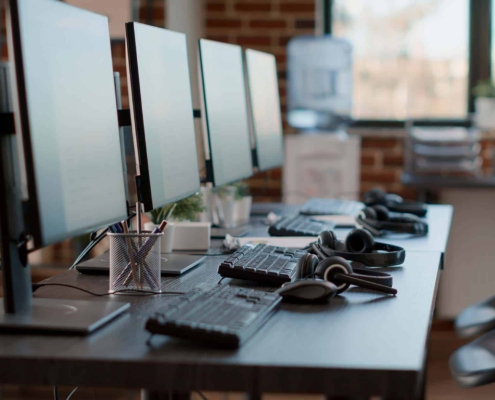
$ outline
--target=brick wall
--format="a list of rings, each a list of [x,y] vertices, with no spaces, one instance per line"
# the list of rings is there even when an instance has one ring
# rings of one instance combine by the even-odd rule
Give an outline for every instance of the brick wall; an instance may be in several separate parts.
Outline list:
[[[276,55],[282,109],[284,117],[284,128],[287,134],[295,133],[285,124],[286,96],[286,45],[292,37],[304,34],[314,34],[315,20],[315,0],[205,0],[205,17],[206,37],[213,40],[238,44],[242,46],[272,53]],[[399,193],[407,197],[413,197],[416,193],[403,187],[400,183],[403,160],[403,148],[400,130],[395,137],[376,134],[372,131],[353,131],[357,134],[363,134],[362,147],[362,157],[361,190],[365,191],[376,186],[380,186],[389,191]],[[282,174],[281,168],[256,175],[248,181],[256,201],[279,201],[282,196],[281,180]],[[165,26],[165,9],[163,0],[152,0],[151,8],[147,8],[147,3],[142,0],[139,16],[141,22],[157,26]],[[124,107],[128,107],[125,55],[125,47],[123,42],[113,42],[112,47],[114,69],[120,72]],[[492,174],[492,153],[495,145],[493,139],[483,140],[484,171]],[[2,59],[7,59],[6,46],[2,47]]]
[[[208,39],[231,43],[271,53],[276,56],[279,80],[280,96],[284,120],[284,128],[287,133],[293,133],[285,121],[286,101],[286,45],[292,37],[305,34],[313,35],[315,26],[315,0],[206,0],[206,35]],[[248,181],[256,201],[277,201],[281,199],[281,169],[276,169],[268,172],[257,174]]]
[[[147,1],[140,1],[139,18],[139,22],[145,23],[152,26],[165,27],[165,0],[153,0],[147,4]],[[129,107],[128,97],[126,64],[125,55],[125,44],[122,40],[118,42],[112,42],[112,54],[114,70],[120,73],[121,79],[122,101],[124,109]]]

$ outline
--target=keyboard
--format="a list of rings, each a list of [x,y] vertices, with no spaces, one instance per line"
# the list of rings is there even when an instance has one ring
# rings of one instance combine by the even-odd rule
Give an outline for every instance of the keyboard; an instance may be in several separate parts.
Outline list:
[[[355,216],[366,206],[363,203],[351,200],[319,198],[311,198],[304,204],[300,210],[300,214],[307,215],[348,215]]]
[[[274,246],[263,244],[252,244],[248,243],[241,247],[234,253],[220,264],[218,268],[218,273],[223,277],[242,279],[262,282],[267,284],[280,286],[285,283],[295,280],[296,265],[299,258],[306,253],[306,251]]]
[[[318,221],[306,216],[297,214],[295,215],[289,215],[283,216],[277,221],[270,226],[268,232],[270,236],[318,236],[323,231],[335,229],[335,223],[327,221]]]
[[[160,334],[203,342],[215,347],[230,348],[237,348],[258,330],[267,320],[280,304],[281,298],[279,294],[223,285],[217,285],[213,288],[205,291],[198,289],[173,299],[165,306],[157,311],[153,317],[149,318],[146,324],[146,329],[153,334]]]

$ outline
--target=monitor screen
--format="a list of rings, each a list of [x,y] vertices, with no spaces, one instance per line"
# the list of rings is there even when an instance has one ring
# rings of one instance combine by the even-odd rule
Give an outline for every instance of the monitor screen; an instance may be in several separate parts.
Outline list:
[[[255,139],[257,168],[261,171],[265,171],[282,165],[284,158],[283,134],[281,113],[276,62],[275,56],[271,54],[261,52],[254,50],[248,49],[245,51],[246,65],[246,71],[249,97],[250,101],[250,115],[252,119],[252,130]]]
[[[108,18],[54,0],[18,0],[11,3],[11,19],[10,34],[12,45],[10,50],[14,60],[14,108],[17,136],[21,137],[20,146],[23,150],[20,157],[24,173],[28,199],[28,231],[33,237],[35,246],[39,247],[85,233],[97,228],[127,218],[127,211],[113,75]]]
[[[157,208],[191,195],[200,190],[200,183],[188,62],[186,36],[184,34],[137,23],[126,23],[126,34],[131,110],[138,168],[138,196],[147,211]]]
[[[203,92],[203,116],[207,133],[207,159],[209,154],[212,166],[212,181],[215,186],[220,186],[250,177],[253,173],[250,139],[248,113],[242,51],[239,46],[222,43],[201,39],[199,43],[202,88]]]

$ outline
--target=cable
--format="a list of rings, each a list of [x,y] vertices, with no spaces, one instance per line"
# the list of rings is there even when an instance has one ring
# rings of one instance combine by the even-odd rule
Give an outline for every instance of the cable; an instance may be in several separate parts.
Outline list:
[[[65,287],[81,291],[94,296],[101,297],[109,296],[113,294],[121,293],[125,294],[126,293],[141,293],[149,295],[181,295],[185,292],[158,292],[146,291],[131,289],[124,289],[116,291],[112,293],[98,293],[92,292],[83,288],[71,285],[59,283],[48,283],[46,284],[33,284],[33,291],[34,291],[42,287],[49,286],[54,286]]]
[[[97,236],[95,236],[97,233],[99,229],[95,231],[93,231],[90,235],[90,242],[86,247],[79,255],[69,269],[74,269],[81,261],[101,240],[105,238],[108,231],[109,231],[109,227],[107,227]],[[126,219],[127,222],[135,216],[135,212],[132,212]]]
[[[109,228],[107,228],[103,230],[103,231],[100,235],[93,239],[91,239],[91,241],[87,246],[80,254],[76,259],[69,269],[74,269],[81,261],[99,242],[105,238]]]
[[[54,384],[53,389],[54,400],[60,400],[59,397],[58,392],[58,388],[56,384],[55,386]]]
[[[201,391],[197,390],[196,389],[196,393],[198,393],[198,394],[202,399],[203,400],[208,400],[202,393]]]
[[[70,400],[73,395],[78,389],[78,387],[74,388],[76,389],[73,389],[67,397],[66,400]]]

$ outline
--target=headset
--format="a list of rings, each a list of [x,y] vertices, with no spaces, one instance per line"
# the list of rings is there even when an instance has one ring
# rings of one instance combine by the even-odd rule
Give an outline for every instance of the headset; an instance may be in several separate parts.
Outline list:
[[[412,214],[399,214],[399,216],[391,216],[387,207],[380,205],[376,205],[369,207],[365,207],[356,217],[356,225],[360,228],[368,229],[374,236],[381,236],[389,232],[407,233],[419,236],[424,236],[428,234],[428,224],[417,216]]]
[[[413,214],[420,217],[426,216],[428,210],[426,204],[422,202],[416,201],[405,200],[397,194],[387,194],[384,190],[377,188],[373,188],[364,195],[364,202],[366,206],[382,205],[387,207],[391,212],[406,213]]]
[[[336,286],[336,293],[339,294],[345,291],[352,285],[394,295],[397,294],[397,290],[392,287],[393,279],[391,275],[383,272],[366,270],[354,270],[348,261],[341,257],[327,257],[321,261],[316,255],[310,253],[305,253],[297,262],[296,279],[304,279],[310,277],[316,277],[332,283]]]
[[[406,254],[405,249],[399,246],[376,242],[372,234],[368,231],[364,229],[354,229],[347,236],[345,242],[338,240],[333,231],[325,231],[321,232],[316,243],[312,244],[311,249],[316,255],[322,259],[329,257],[339,257],[362,264],[369,267],[389,267],[403,264]]]

